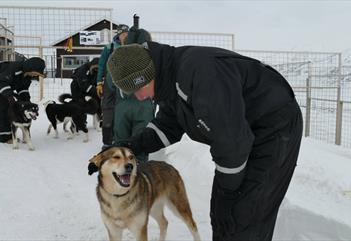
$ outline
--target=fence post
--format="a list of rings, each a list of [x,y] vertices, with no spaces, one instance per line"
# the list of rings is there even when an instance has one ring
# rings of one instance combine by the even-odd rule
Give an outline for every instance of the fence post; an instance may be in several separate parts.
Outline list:
[[[341,145],[342,131],[342,118],[343,104],[341,100],[341,87],[342,67],[342,62],[341,53],[338,53],[338,69],[337,88],[337,102],[336,119],[335,144],[337,145]]]
[[[110,20],[109,18],[110,24],[110,42],[112,43],[114,35],[113,37],[113,30],[112,15],[112,10],[110,10],[110,17],[109,15]]]
[[[235,38],[234,34],[231,34],[232,40],[232,49],[234,52],[235,48]]]
[[[39,101],[41,101],[43,99],[44,95],[44,79],[43,77],[39,77]],[[43,56],[43,48],[41,44],[40,43],[39,50],[39,57],[43,59],[44,59]]]
[[[312,64],[310,61],[308,64],[308,75],[306,81],[306,104],[305,123],[305,137],[311,136],[310,135],[310,129],[311,111],[311,88],[312,70]]]

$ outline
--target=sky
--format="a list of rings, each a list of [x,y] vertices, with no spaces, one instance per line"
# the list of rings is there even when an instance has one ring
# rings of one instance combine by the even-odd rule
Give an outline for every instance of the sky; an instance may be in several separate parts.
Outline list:
[[[100,1],[84,0],[68,1],[64,0],[58,1],[40,1],[36,0],[18,1],[0,0],[0,5],[52,6],[73,7],[91,7],[114,8],[114,20],[131,25],[133,13],[137,13],[140,17],[140,26],[151,31],[191,32],[230,33],[235,34],[235,47],[239,49],[262,50],[307,51],[342,52],[351,48],[351,35],[348,26],[351,21],[351,1],[298,1],[277,1],[223,1],[219,0],[197,1],[168,0],[150,1],[126,1],[120,0]]]

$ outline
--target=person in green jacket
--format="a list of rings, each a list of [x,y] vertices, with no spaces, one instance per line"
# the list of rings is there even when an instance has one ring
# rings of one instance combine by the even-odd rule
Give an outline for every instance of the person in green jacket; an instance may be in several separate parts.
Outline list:
[[[114,112],[114,122],[113,126],[114,132],[114,142],[116,142],[128,139],[131,137],[140,133],[154,117],[155,107],[153,102],[150,97],[142,101],[138,101],[134,95],[127,95],[123,93],[120,89],[116,87],[116,102]],[[139,43],[140,44],[151,40],[151,36],[149,32],[143,29],[138,29],[132,26],[128,32],[128,36],[126,40],[125,44]],[[136,157],[140,161],[145,161],[149,158],[147,154],[141,154]]]
[[[103,116],[103,129],[106,124],[106,122],[110,121],[111,125],[109,125],[103,134],[107,135],[113,133],[113,143],[119,141],[128,139],[133,136],[140,133],[154,117],[155,107],[151,99],[149,98],[141,102],[136,99],[134,95],[126,95],[112,83],[112,79],[108,70],[106,72],[106,65],[109,55],[114,51],[110,51],[112,46],[107,45],[105,48],[100,58],[101,63],[104,63],[100,70],[100,64],[99,67],[99,72],[103,70],[103,71],[108,73],[103,89],[109,91],[114,98],[109,99],[108,106],[113,102],[113,115],[107,117],[109,121],[105,121],[105,125]],[[125,27],[119,25],[117,31],[118,41],[114,41],[118,44],[114,44],[114,50],[124,44],[138,43],[140,44],[145,42],[151,40],[151,36],[149,32],[143,29],[140,29],[133,27],[127,32]],[[147,160],[147,154],[141,154],[137,156],[138,161],[143,161]],[[111,144],[104,143],[103,150]],[[105,92],[103,92],[103,96],[105,96]],[[110,108],[105,108],[108,109],[110,112]],[[99,80],[99,73],[98,78]]]
[[[104,149],[113,144],[113,123],[114,109],[116,97],[116,91],[114,86],[111,81],[111,77],[106,69],[106,64],[110,54],[112,53],[115,48],[118,48],[127,36],[129,28],[127,25],[121,25],[123,24],[117,26],[117,33],[110,44],[106,45],[103,50],[99,59],[97,79],[97,87],[96,85],[97,95],[101,98],[102,118],[102,140],[103,144],[102,149]]]

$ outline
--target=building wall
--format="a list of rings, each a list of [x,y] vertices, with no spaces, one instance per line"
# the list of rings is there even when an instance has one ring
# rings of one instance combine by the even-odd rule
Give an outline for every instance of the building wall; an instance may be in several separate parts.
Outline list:
[[[73,49],[72,53],[67,51],[63,49],[56,49],[56,54],[57,58],[56,63],[56,73],[55,77],[68,78],[70,78],[72,73],[72,69],[68,70],[66,69],[62,69],[62,61],[65,55],[66,56],[72,56],[87,55],[91,56],[91,58],[100,56],[102,50],[104,46],[102,45],[81,45],[80,42],[80,38],[79,33],[77,33],[72,36],[73,47],[101,47],[101,50],[78,49]],[[110,30],[110,22],[106,20],[103,20],[92,26],[82,31],[100,31],[106,28]],[[68,38],[56,44],[54,45],[56,46],[64,46],[67,42]],[[113,29],[116,29],[117,24],[113,24]]]
[[[67,56],[86,56],[84,55],[90,56],[90,60],[95,57],[99,57],[101,53],[102,50],[83,50],[85,49],[74,50],[70,53],[63,49],[57,49],[57,61],[56,59],[57,64],[56,73],[55,77],[66,78],[70,78],[72,73],[72,70],[74,69],[62,69],[63,62],[62,64],[62,62],[64,57]]]

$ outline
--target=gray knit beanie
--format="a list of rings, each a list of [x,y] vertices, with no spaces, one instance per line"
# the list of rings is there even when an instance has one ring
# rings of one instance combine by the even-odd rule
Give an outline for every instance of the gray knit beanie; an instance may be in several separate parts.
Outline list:
[[[124,92],[128,94],[133,93],[146,85],[155,78],[155,69],[154,64],[148,51],[142,45],[136,44],[132,44],[128,45],[122,46],[114,50],[114,51],[110,56],[108,60],[107,65],[108,70],[111,74],[113,83]]]

